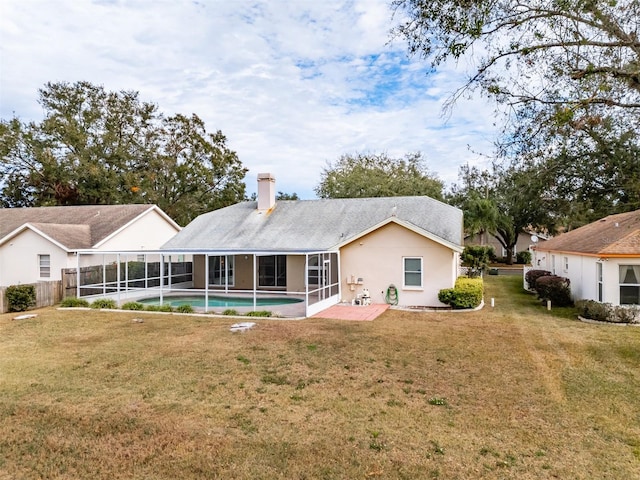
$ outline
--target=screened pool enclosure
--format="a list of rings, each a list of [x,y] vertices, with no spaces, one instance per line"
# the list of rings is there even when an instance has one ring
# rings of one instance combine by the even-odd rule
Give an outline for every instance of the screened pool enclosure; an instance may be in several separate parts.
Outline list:
[[[201,301],[193,302],[197,310],[205,312],[219,312],[218,303],[211,301],[209,297],[219,299],[222,294],[225,298],[239,299],[237,309],[240,313],[252,310],[270,310],[287,317],[310,316],[338,302],[341,297],[340,286],[340,252],[293,252],[195,251],[162,251],[112,252],[79,252],[75,278],[76,297],[89,299],[108,298],[114,299],[118,305],[128,302],[144,300],[154,297],[161,303],[170,303],[175,296],[201,297]]]

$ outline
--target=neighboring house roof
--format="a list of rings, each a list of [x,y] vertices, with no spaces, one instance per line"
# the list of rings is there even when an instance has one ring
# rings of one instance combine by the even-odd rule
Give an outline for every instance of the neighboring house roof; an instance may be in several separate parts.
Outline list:
[[[461,210],[428,197],[410,197],[361,198],[278,201],[271,210],[257,210],[257,202],[243,202],[199,216],[161,248],[169,250],[268,251],[319,251],[334,250],[387,223],[395,222],[449,247],[461,251],[463,214]]]
[[[553,251],[594,256],[622,256],[640,256],[640,210],[612,215],[558,236],[547,241],[536,249],[546,251]]]
[[[24,230],[29,229],[49,239],[67,250],[73,250],[94,248],[109,238],[135,220],[150,211],[155,210],[177,229],[181,228],[155,205],[137,204],[127,205],[98,205],[76,206],[37,207],[27,208],[0,208],[0,246]]]

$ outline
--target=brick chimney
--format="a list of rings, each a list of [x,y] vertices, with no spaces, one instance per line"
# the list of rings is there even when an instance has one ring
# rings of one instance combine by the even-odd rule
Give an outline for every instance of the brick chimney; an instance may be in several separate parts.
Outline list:
[[[260,173],[257,175],[258,189],[258,193],[257,197],[258,205],[258,210],[269,210],[275,206],[275,198],[276,194],[275,187],[275,178],[269,173]]]

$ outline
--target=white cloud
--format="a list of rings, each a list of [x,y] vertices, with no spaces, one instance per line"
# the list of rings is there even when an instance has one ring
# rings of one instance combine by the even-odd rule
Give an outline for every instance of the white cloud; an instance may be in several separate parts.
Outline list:
[[[259,1],[148,1],[4,0],[0,24],[0,114],[5,120],[15,114],[25,120],[39,120],[43,114],[37,103],[37,90],[47,82],[89,80],[111,90],[137,90],[143,100],[156,102],[165,113],[199,114],[210,131],[221,130],[250,172],[247,178],[248,192],[255,190],[255,175],[268,170],[277,177],[277,189],[311,199],[323,166],[345,153],[386,151],[397,156],[420,150],[427,156],[429,168],[447,182],[455,181],[459,164],[482,161],[466,147],[489,153],[494,133],[492,109],[480,100],[461,101],[448,119],[441,117],[442,101],[461,83],[461,76],[449,67],[427,78],[427,65],[416,59],[408,59],[402,44],[388,44],[392,22],[387,0],[322,1],[304,0]]]

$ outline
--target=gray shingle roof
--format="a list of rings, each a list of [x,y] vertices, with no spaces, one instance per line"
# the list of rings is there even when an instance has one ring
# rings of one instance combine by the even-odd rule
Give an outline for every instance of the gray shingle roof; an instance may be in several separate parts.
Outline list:
[[[128,205],[98,205],[76,206],[37,207],[29,208],[0,208],[0,241],[10,233],[28,223],[70,250],[91,248],[146,211],[155,207],[154,205],[138,204]]]
[[[462,245],[462,211],[458,209],[428,197],[389,197],[379,198],[278,201],[271,211],[257,211],[257,202],[243,202],[199,216],[161,248],[169,250],[270,251],[317,251],[330,250],[359,236],[364,232],[390,219],[396,219],[440,239],[443,243],[458,246]]]

